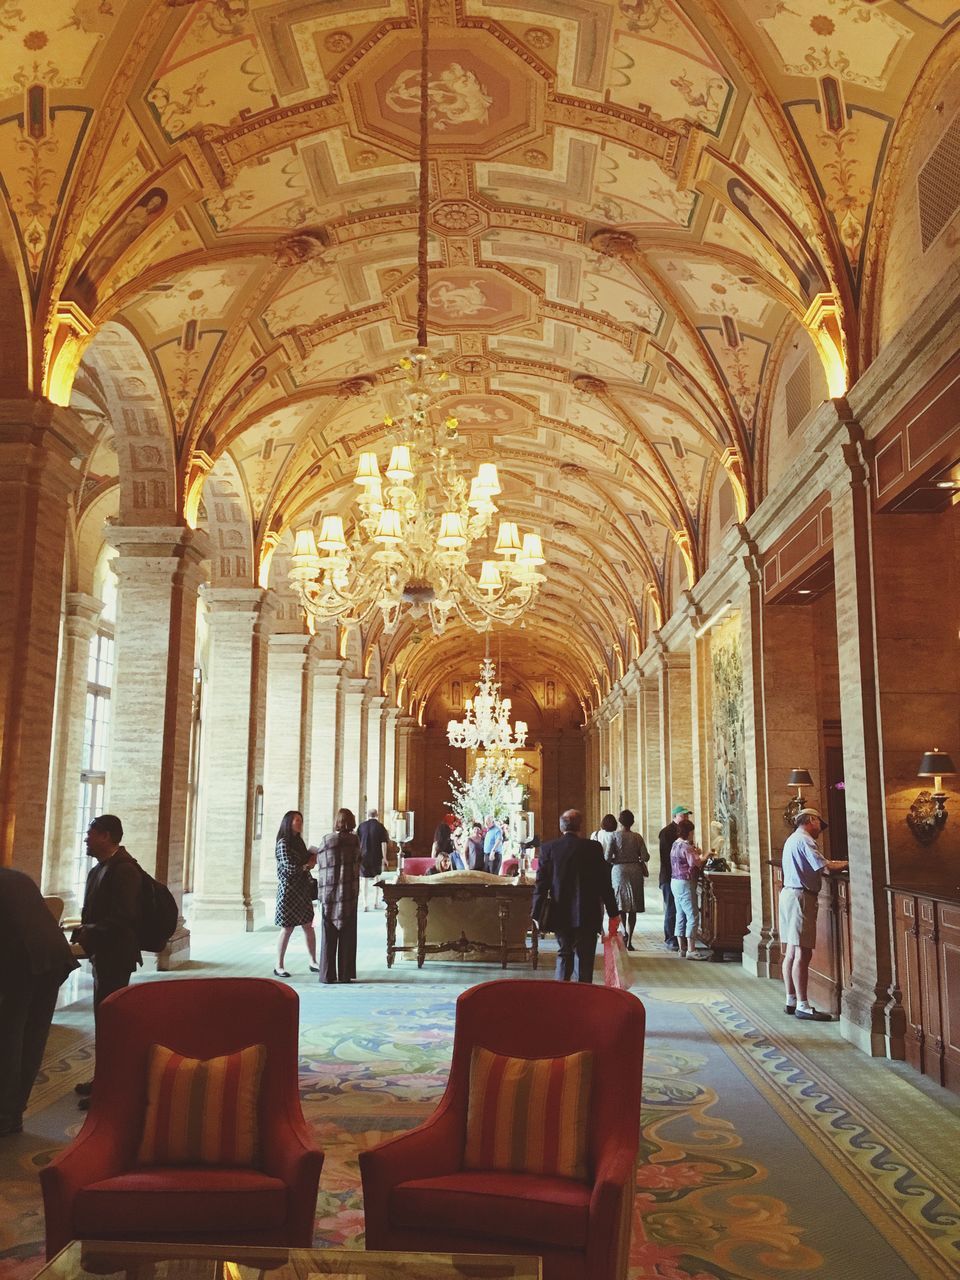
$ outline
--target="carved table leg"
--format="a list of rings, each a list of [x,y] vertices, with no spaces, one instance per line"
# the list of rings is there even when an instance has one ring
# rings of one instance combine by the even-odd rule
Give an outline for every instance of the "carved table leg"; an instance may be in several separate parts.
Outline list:
[[[417,962],[418,968],[422,968],[425,962],[426,950],[426,939],[428,912],[429,908],[426,899],[417,900]]]
[[[508,960],[507,923],[509,919],[510,910],[509,905],[505,900],[498,903],[498,915],[500,936],[501,956],[501,965],[502,969],[507,970]]]
[[[398,901],[391,900],[387,903],[386,918],[387,960],[387,967],[391,969],[395,958],[396,934],[398,911]]]
[[[535,972],[538,968],[539,956],[539,930],[535,923],[531,930],[531,948],[532,968]]]

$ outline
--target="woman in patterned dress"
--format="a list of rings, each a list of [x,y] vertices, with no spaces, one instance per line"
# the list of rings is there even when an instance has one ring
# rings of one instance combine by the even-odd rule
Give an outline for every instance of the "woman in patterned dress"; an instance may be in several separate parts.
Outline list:
[[[299,926],[303,928],[310,957],[310,971],[318,973],[313,901],[315,895],[312,890],[315,882],[310,872],[316,861],[316,855],[307,849],[302,837],[303,817],[299,811],[287,811],[278,830],[276,846],[277,874],[277,897],[275,923],[281,928],[278,945],[277,965],[274,970],[275,976],[286,978],[290,976],[284,965],[287,948],[294,929]]]
[[[649,862],[649,854],[643,837],[632,830],[635,819],[633,812],[625,808],[619,815],[619,826],[610,845],[605,848],[605,857],[611,865],[612,886],[619,905],[625,943],[628,950],[634,950],[632,940],[638,914],[645,911],[643,878],[646,873],[645,864]]]

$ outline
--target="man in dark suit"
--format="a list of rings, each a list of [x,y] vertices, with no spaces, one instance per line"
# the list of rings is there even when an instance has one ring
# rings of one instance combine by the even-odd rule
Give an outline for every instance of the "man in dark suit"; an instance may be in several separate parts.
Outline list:
[[[604,859],[602,847],[599,842],[581,838],[582,814],[575,810],[567,810],[560,819],[561,838],[545,843],[541,848],[531,915],[538,921],[549,893],[551,900],[551,927],[557,936],[558,952],[555,977],[559,980],[570,981],[576,968],[577,981],[585,983],[592,982],[597,939],[602,930],[604,907],[610,917],[609,932],[615,935],[620,923],[617,904],[611,883],[610,868]]]
[[[35,883],[22,871],[0,867],[0,1136],[21,1132],[23,1113],[40,1067],[60,986],[78,963]]]
[[[677,951],[678,943],[675,935],[676,919],[676,906],[671,887],[671,868],[670,855],[673,844],[679,835],[678,824],[681,820],[690,820],[691,812],[688,806],[680,804],[673,807],[671,822],[659,832],[660,867],[659,874],[659,883],[664,903],[664,944],[667,949]]]
[[[138,864],[121,844],[123,829],[119,818],[114,815],[101,815],[91,822],[85,838],[88,855],[96,860],[87,878],[80,927],[72,937],[91,961],[94,981],[94,1014],[107,996],[128,985],[133,971],[142,961],[138,940],[142,895],[142,876]],[[86,1082],[75,1087],[81,1097],[80,1108],[86,1109],[93,1082]]]

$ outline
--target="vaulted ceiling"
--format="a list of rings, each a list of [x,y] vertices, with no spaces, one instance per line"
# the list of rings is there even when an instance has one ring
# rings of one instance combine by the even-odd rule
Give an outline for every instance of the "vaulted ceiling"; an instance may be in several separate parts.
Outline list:
[[[451,372],[444,407],[460,419],[464,466],[493,457],[502,471],[504,512],[544,536],[548,581],[532,627],[545,654],[565,652],[585,690],[601,668],[609,675],[705,564],[707,514],[714,486],[725,483],[741,519],[761,495],[760,457],[771,371],[787,338],[811,344],[831,393],[841,393],[863,363],[860,314],[878,175],[910,89],[956,18],[949,0],[512,0],[432,0],[430,77],[430,347]],[[196,512],[207,476],[228,453],[252,514],[252,570],[277,539],[321,510],[347,505],[357,451],[386,445],[384,418],[400,409],[399,361],[414,339],[419,9],[413,0],[7,0],[0,0],[0,148],[5,198],[30,333],[24,361],[33,387],[65,402],[73,389],[112,426],[122,471],[170,472],[170,482],[129,494],[142,519]],[[159,420],[150,455],[130,444]],[[105,465],[90,484],[116,483]]]

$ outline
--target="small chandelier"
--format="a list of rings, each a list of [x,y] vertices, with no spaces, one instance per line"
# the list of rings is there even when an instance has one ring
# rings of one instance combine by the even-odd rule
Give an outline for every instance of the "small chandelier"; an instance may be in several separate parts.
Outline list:
[[[397,438],[382,471],[376,452],[359,455],[355,481],[360,490],[348,537],[341,515],[324,515],[318,537],[311,526],[297,531],[289,578],[308,616],[315,621],[338,620],[345,625],[362,623],[380,608],[385,632],[393,632],[405,607],[414,616],[427,612],[435,635],[441,635],[452,613],[475,630],[487,631],[494,621],[511,626],[535,599],[545,578],[538,570],[545,562],[540,534],[521,531],[514,521],[500,520],[493,555],[474,555],[489,532],[501,486],[494,462],[482,462],[469,484],[455,464],[450,446],[457,436],[458,419],[448,416],[439,428],[431,421],[430,408],[448,374],[435,365],[427,349],[429,161],[428,150],[428,86],[429,0],[424,0],[421,12],[420,107],[417,290],[417,348],[400,362],[407,412],[401,422],[384,419]],[[481,567],[475,579],[470,566],[479,558]]]
[[[450,720],[447,727],[448,743],[455,748],[482,749],[487,752],[511,752],[522,748],[526,741],[528,725],[519,719],[513,727],[510,722],[511,699],[499,697],[500,683],[495,679],[496,671],[495,665],[489,657],[485,657],[481,666],[481,676],[474,699],[465,701],[465,715],[461,721]]]

